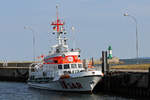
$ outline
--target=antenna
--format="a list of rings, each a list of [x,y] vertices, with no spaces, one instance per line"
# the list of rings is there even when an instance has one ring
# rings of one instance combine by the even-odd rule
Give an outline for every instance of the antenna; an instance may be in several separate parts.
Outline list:
[[[58,44],[62,44],[62,40],[61,35],[63,33],[64,29],[63,28],[64,22],[59,19],[58,12],[58,5],[56,5],[56,17],[57,17],[56,21],[52,22],[51,25],[53,26],[53,30],[56,32],[52,32],[54,33],[52,34],[57,33],[57,36]]]
[[[58,5],[56,5],[56,12],[57,20],[51,23],[53,24],[50,24],[54,26],[53,28],[55,31],[56,29],[58,33],[59,32],[62,31],[60,29],[64,24],[65,23],[61,21],[58,16]]]
[[[75,49],[75,34],[74,36],[75,27],[73,25],[71,28],[73,35],[72,34],[73,38],[73,49]]]
[[[56,11],[57,21],[59,19],[58,16],[58,7],[59,5],[57,3],[56,7]]]

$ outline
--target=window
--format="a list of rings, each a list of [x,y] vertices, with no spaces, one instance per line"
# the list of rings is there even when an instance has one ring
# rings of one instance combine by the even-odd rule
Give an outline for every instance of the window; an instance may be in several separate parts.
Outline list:
[[[56,52],[56,53],[60,53],[60,51],[57,47]]]
[[[69,74],[71,74],[71,71],[68,71]]]
[[[71,71],[64,71],[64,74],[71,74]]]
[[[62,65],[58,65],[58,69],[62,69]]]
[[[76,64],[71,64],[71,68],[77,68]]]
[[[72,71],[73,75],[75,72],[73,69]]]
[[[34,80],[35,77],[34,76],[30,76],[30,80]]]
[[[69,69],[69,64],[65,64],[64,67],[64,69]]]
[[[58,63],[58,61],[56,60],[54,60],[54,63]]]
[[[78,64],[78,68],[82,68],[82,64]]]

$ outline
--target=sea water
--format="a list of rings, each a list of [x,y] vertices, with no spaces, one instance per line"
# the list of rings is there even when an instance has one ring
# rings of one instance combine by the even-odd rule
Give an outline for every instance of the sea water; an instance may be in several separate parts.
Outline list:
[[[105,94],[100,92],[98,93],[91,94],[85,93],[77,93],[61,92],[56,92],[52,91],[44,90],[29,88],[27,84],[28,83],[11,82],[1,82],[0,80],[0,100],[136,100],[133,98],[129,98],[116,95]]]

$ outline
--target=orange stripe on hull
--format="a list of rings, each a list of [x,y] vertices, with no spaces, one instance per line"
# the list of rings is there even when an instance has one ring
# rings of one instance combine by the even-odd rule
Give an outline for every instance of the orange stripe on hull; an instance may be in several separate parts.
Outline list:
[[[60,64],[73,63],[82,63],[80,59],[77,57],[79,56],[73,55],[74,56],[70,55],[72,56],[68,56],[62,57],[63,56],[54,57],[46,59],[44,59],[44,64]]]

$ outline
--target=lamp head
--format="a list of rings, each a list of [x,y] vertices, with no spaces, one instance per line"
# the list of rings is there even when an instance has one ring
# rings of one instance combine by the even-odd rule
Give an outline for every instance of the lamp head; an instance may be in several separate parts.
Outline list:
[[[129,16],[128,13],[124,13],[124,16]]]
[[[24,26],[24,30],[25,29],[28,27]]]

